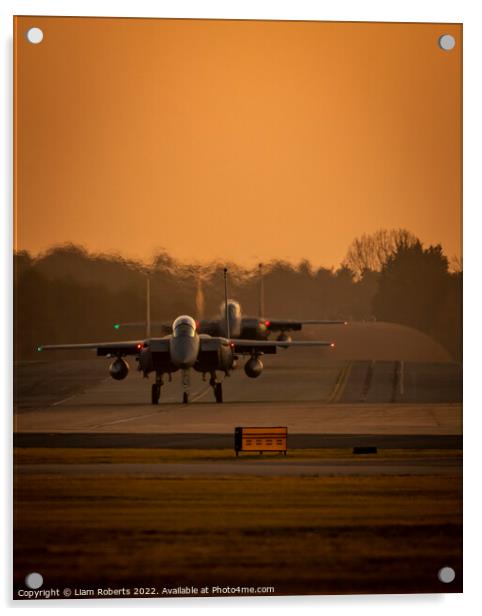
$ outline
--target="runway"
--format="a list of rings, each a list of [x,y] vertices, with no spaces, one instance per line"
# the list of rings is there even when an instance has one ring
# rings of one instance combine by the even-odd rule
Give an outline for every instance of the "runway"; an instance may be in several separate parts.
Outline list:
[[[248,379],[241,368],[224,380],[225,403],[214,404],[209,384],[203,383],[199,374],[193,376],[191,404],[182,406],[179,402],[181,388],[178,374],[174,375],[172,383],[166,383],[160,405],[152,406],[149,402],[150,379],[143,379],[138,372],[132,371],[124,381],[115,381],[106,375],[108,362],[96,359],[91,363],[80,360],[24,365],[19,368],[19,383],[14,426],[16,434],[90,434],[203,435],[206,439],[231,435],[235,427],[241,425],[287,425],[290,435],[339,435],[419,437],[424,435],[433,437],[462,436],[461,389],[461,370],[456,364],[408,364],[404,366],[403,400],[393,394],[397,362],[332,362],[320,359],[305,350],[289,359],[286,354],[271,359],[260,379]],[[85,381],[80,379],[85,365],[87,369]],[[195,446],[203,446],[202,438],[198,438]],[[367,381],[367,369],[372,376]]]
[[[104,476],[126,477],[131,475],[156,477],[163,476],[188,477],[205,476],[236,476],[240,475],[268,477],[293,476],[313,477],[334,476],[409,475],[458,475],[462,472],[461,460],[457,458],[419,457],[415,456],[407,460],[374,460],[360,459],[344,460],[334,459],[312,460],[290,460],[286,459],[272,460],[239,460],[216,462],[203,462],[198,461],[189,463],[177,462],[94,464],[21,464],[16,466],[16,473],[27,475],[33,479],[37,475],[89,476],[93,477]]]
[[[427,362],[396,360],[338,360],[327,357],[327,351],[316,352],[312,349],[281,350],[281,353],[264,359],[265,370],[258,379],[249,379],[244,374],[242,363],[224,382],[225,402],[307,402],[368,403],[389,402],[410,403],[414,402],[435,403],[462,402],[462,370],[459,364],[451,362]],[[83,397],[85,404],[144,404],[150,402],[149,381],[142,379],[136,369],[136,364],[131,359],[131,371],[125,381],[114,381],[108,377],[109,360],[90,355],[83,360],[49,360],[16,363],[15,404],[17,412],[57,404],[64,404],[73,396],[93,390],[94,398]],[[193,371],[191,401],[207,403],[214,399],[208,384],[202,382],[200,374]],[[175,372],[172,383],[165,381],[160,405],[180,402],[181,388],[179,374]]]
[[[168,432],[164,433],[94,432],[20,432],[14,434],[13,442],[15,447],[30,448],[52,448],[113,449],[197,449],[204,450],[233,448],[233,433],[178,433]],[[351,449],[355,447],[376,447],[387,450],[408,448],[428,450],[439,449],[462,449],[462,436],[458,434],[330,434],[302,434],[290,433],[288,437],[288,447],[294,449]]]

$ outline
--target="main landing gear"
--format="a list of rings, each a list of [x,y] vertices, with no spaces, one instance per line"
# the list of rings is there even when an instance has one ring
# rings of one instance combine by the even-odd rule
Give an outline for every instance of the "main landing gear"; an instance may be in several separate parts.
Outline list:
[[[223,401],[223,395],[222,382],[217,381],[215,373],[211,375],[210,384],[213,389],[214,394],[216,402],[217,403],[222,403]]]
[[[153,383],[151,389],[151,403],[156,406],[159,402],[161,390],[161,386],[156,383]]]
[[[190,375],[189,370],[183,370],[182,375],[182,404],[189,404],[190,394]],[[161,390],[163,383],[161,374],[157,374],[155,382],[151,387],[151,403],[155,405],[159,404],[161,394]],[[211,376],[209,383],[213,390],[216,403],[223,403],[223,391],[222,382],[217,381],[215,371]]]
[[[215,398],[217,403],[222,403],[223,401],[223,397],[222,382],[217,382],[214,388]]]
[[[152,384],[151,391],[151,403],[156,406],[159,402],[160,396],[161,394],[162,378],[159,374],[158,376],[157,374],[155,383]]]

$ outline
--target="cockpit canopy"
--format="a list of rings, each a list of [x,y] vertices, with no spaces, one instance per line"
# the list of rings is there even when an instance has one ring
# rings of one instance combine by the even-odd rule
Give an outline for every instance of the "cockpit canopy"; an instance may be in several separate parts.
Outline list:
[[[191,317],[187,315],[182,315],[177,318],[174,322],[172,326],[173,336],[176,337],[181,336],[185,336],[194,337],[196,330],[196,324],[195,320]]]

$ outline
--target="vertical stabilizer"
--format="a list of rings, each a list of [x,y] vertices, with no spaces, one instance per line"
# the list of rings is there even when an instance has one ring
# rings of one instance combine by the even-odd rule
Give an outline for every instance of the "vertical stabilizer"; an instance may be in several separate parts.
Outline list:
[[[196,296],[195,300],[196,306],[196,312],[197,310],[196,318],[200,320],[204,318],[205,299],[204,294],[203,286],[203,282],[199,274],[197,279]]]
[[[259,309],[258,307],[259,312],[258,317],[262,319],[265,315],[264,304],[264,285],[263,268],[263,264],[259,263],[258,269],[259,275]]]
[[[225,311],[225,318],[226,336],[229,340],[230,338],[230,327],[228,309],[228,292],[227,275],[228,271],[227,268],[224,268],[224,279]]]

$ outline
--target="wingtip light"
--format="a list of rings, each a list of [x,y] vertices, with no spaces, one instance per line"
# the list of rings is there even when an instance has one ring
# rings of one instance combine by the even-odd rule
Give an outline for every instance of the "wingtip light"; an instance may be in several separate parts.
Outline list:
[[[335,348],[335,346],[336,346],[334,342],[333,342],[331,343],[330,344],[330,348]]]
[[[113,325],[114,329],[118,330],[120,329],[120,325],[121,324],[117,323]]]

